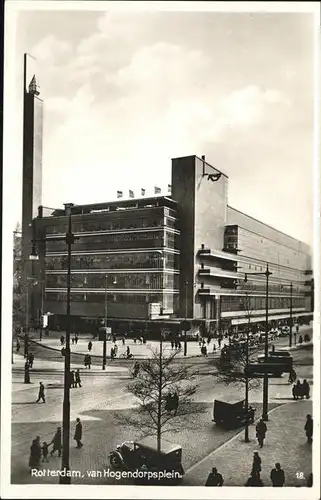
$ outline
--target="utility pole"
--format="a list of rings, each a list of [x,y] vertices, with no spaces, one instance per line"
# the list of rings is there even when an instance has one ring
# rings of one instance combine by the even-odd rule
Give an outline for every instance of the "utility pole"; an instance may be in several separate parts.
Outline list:
[[[68,220],[68,230],[66,236],[66,240],[68,252],[67,263],[67,295],[66,314],[67,318],[66,339],[65,351],[64,382],[63,416],[63,437],[62,460],[61,470],[63,471],[65,475],[59,477],[59,484],[70,484],[71,479],[68,475],[70,468],[69,460],[70,450],[70,333],[71,313],[70,309],[71,303],[71,246],[74,241],[74,237],[72,230],[71,207],[65,207],[69,209]]]
[[[163,384],[162,375],[162,362],[163,340],[163,333],[161,328],[160,331],[160,342],[159,363],[159,378],[158,397],[158,401],[157,422],[157,451],[160,452],[161,450],[161,440],[162,408],[162,382]]]
[[[185,322],[184,341],[184,356],[187,356],[187,320],[188,308],[188,304],[187,299],[188,299],[187,295],[188,287],[188,282],[186,279],[185,284]]]
[[[103,356],[102,369],[105,370],[106,368],[106,352],[107,348],[106,344],[107,338],[107,294],[108,276],[106,273],[105,278],[105,329],[103,339]]]
[[[268,341],[269,325],[268,327],[269,305],[269,277],[272,273],[269,270],[268,263],[265,271],[266,281],[266,307],[265,330],[265,364],[268,360],[268,347],[269,349]],[[269,373],[265,372],[263,382],[263,405],[262,418],[264,421],[268,421],[268,374]]]
[[[292,336],[293,320],[292,315],[293,317],[293,284],[291,281],[290,286],[290,323],[289,342],[289,347],[292,347]]]

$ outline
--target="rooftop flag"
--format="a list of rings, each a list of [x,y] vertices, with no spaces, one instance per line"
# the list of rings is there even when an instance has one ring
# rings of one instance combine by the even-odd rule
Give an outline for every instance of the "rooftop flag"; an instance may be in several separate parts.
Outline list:
[[[134,198],[134,191],[130,190],[129,191],[129,196],[130,198]]]
[[[161,188],[157,187],[158,186],[154,186],[154,194],[160,194],[161,192]]]
[[[146,190],[143,188],[141,188],[141,195],[144,196],[145,196]]]
[[[122,198],[123,196],[123,192],[121,191],[117,191],[117,198]]]

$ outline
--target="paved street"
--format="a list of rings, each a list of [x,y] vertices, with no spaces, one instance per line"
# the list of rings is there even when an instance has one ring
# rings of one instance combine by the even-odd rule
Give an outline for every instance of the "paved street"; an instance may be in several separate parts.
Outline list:
[[[126,384],[129,378],[127,361],[123,366],[119,363],[108,362],[106,372],[102,371],[100,366],[93,366],[90,371],[83,368],[81,358],[72,363],[72,368],[81,368],[83,388],[71,389],[71,465],[73,469],[82,471],[84,477],[76,480],[85,483],[105,484],[115,482],[111,479],[86,477],[86,471],[94,469],[100,470],[106,468],[108,463],[108,453],[118,444],[124,440],[139,437],[139,431],[127,428],[119,423],[117,415],[126,415],[134,411],[135,402],[132,395],[126,392]],[[12,482],[17,483],[57,482],[57,478],[30,478],[27,465],[31,441],[36,435],[40,435],[42,441],[50,441],[57,426],[61,424],[63,385],[63,359],[58,357],[54,361],[50,356],[58,352],[43,348],[38,351],[31,377],[32,385],[23,384],[23,356],[14,355],[12,394]],[[217,449],[219,453],[229,453],[230,446],[235,446],[235,441],[229,442],[232,437],[238,434],[238,430],[227,431],[217,428],[212,422],[213,400],[225,396],[242,398],[243,388],[218,384],[210,373],[212,359],[197,358],[202,363],[198,379],[199,386],[192,405],[200,413],[177,424],[178,433],[170,432],[166,438],[183,446],[183,463],[186,471]],[[287,382],[287,376],[277,379],[270,379],[269,384],[270,409],[282,404],[282,408],[293,408],[303,403],[292,403],[291,394],[291,387]],[[312,381],[312,351],[303,350],[292,353],[297,359],[296,369],[299,377]],[[84,430],[84,448],[80,450],[75,449],[75,443],[72,439],[75,420],[78,415],[83,420]],[[207,476],[208,461],[205,467],[187,474],[183,484],[203,484],[203,471]],[[250,401],[257,409],[257,417],[261,411],[262,391],[260,387],[250,392]],[[47,404],[35,403],[37,396],[37,387],[40,380],[45,384]],[[49,467],[60,468],[60,459],[51,457]],[[288,422],[288,417],[281,413],[277,420],[284,424],[283,417]],[[291,419],[290,431],[298,434],[298,422],[293,432]],[[242,470],[241,484],[248,470]],[[298,414],[298,421],[304,417],[303,413]],[[224,443],[228,443],[224,448],[219,449]],[[281,435],[278,439],[281,444]],[[220,457],[219,464],[223,463]],[[44,358],[49,355],[49,359]]]

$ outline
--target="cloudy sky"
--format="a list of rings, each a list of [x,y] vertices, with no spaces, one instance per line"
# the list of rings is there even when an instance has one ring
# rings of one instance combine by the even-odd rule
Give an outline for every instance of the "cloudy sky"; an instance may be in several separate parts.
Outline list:
[[[60,206],[65,202],[83,203],[104,201],[116,198],[116,189],[139,191],[142,186],[151,194],[155,184],[165,188],[170,181],[171,158],[193,154],[206,155],[207,161],[229,175],[229,204],[277,228],[311,244],[313,231],[313,18],[311,14],[192,12],[167,12],[59,11],[21,11],[17,17],[14,54],[16,116],[14,133],[16,138],[11,169],[15,174],[17,194],[21,191],[21,133],[23,52],[28,52],[37,58],[41,95],[44,100],[43,199],[45,205]]]

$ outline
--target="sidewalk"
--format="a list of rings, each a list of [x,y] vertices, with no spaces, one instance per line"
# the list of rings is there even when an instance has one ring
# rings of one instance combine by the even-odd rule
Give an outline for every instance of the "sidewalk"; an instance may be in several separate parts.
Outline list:
[[[298,402],[285,404],[274,409],[270,412],[267,424],[268,429],[264,446],[260,449],[255,438],[255,426],[250,426],[250,443],[244,443],[244,431],[229,440],[207,457],[191,467],[186,473],[184,480],[184,485],[197,486],[205,485],[207,477],[212,467],[216,466],[219,472],[224,476],[224,486],[243,486],[248,478],[251,471],[254,451],[258,451],[262,461],[262,469],[261,476],[264,486],[271,486],[270,473],[276,462],[280,463],[285,472],[286,481],[285,486],[305,486],[305,480],[296,477],[296,473],[303,472],[305,479],[312,470],[312,447],[307,444],[304,428],[306,414],[312,413],[312,401],[303,400]]]
[[[118,350],[117,359],[125,357],[127,345],[130,347],[130,351],[135,359],[143,359],[149,357],[152,349],[156,349],[159,348],[159,341],[149,341],[145,344],[140,344],[139,340],[136,343],[130,338],[125,340],[125,345],[123,345],[121,340],[117,339]],[[103,342],[92,338],[92,335],[80,335],[77,345],[70,342],[70,352],[84,355],[88,353],[88,344],[90,340],[92,344],[91,356],[102,356],[103,346]],[[48,337],[43,336],[42,341],[39,341],[39,332],[30,332],[30,338],[33,342],[61,352],[62,346],[60,342],[60,337],[64,332],[50,332],[50,336]],[[187,357],[198,357],[202,356],[201,353],[199,343],[195,341],[188,341],[187,346]],[[213,354],[213,344],[216,346],[216,353],[220,352],[216,338],[210,344],[206,344],[208,353],[209,355]],[[169,341],[163,342],[163,351],[169,353],[175,351],[171,348],[171,344]],[[110,357],[110,350],[113,344],[110,340],[107,343],[107,357]],[[184,357],[184,353],[183,342],[181,342],[182,346],[181,350],[177,353],[177,357]],[[228,343],[228,339],[223,339],[221,347]]]

